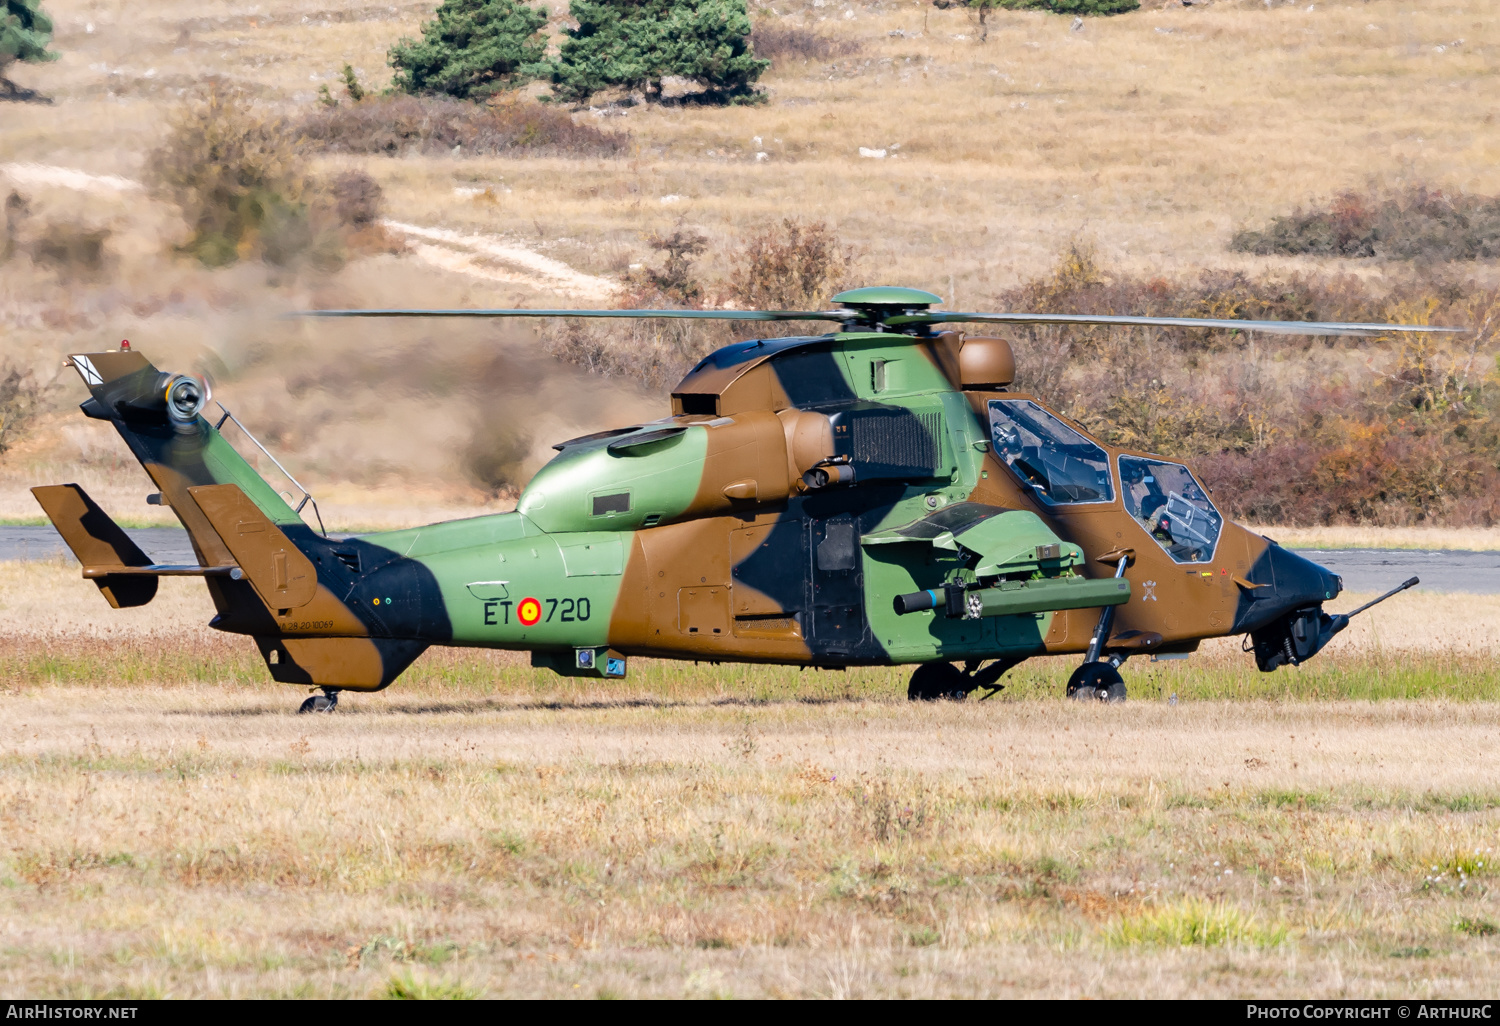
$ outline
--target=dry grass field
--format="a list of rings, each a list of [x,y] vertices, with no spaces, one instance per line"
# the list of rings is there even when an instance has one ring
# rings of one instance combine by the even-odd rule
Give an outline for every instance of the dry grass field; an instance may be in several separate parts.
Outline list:
[[[627,681],[607,685],[565,680],[500,654],[430,652],[386,693],[348,696],[335,716],[295,717],[301,689],[271,684],[246,643],[205,630],[206,603],[194,582],[170,580],[152,608],[113,613],[62,560],[0,566],[0,990],[12,995],[263,996],[1450,996],[1488,993],[1500,964],[1500,909],[1494,889],[1500,803],[1491,768],[1500,751],[1500,597],[1412,595],[1381,608],[1305,668],[1263,676],[1226,642],[1183,662],[1126,666],[1133,697],[1124,707],[1077,707],[1059,697],[1067,665],[1023,665],[994,701],[910,705],[899,669],[829,673],[641,661]]]
[[[667,226],[681,214],[713,231],[792,212],[830,219],[864,249],[880,277],[947,292],[951,276],[961,308],[1049,263],[1064,240],[1087,229],[1113,261],[1149,268],[1224,264],[1231,229],[1372,177],[1422,179],[1438,187],[1499,191],[1493,79],[1500,29],[1475,0],[1404,0],[1304,5],[1223,2],[1090,20],[1082,32],[1070,32],[1070,19],[1033,13],[997,12],[984,44],[968,14],[907,3],[756,3],[756,18],[806,26],[859,44],[858,54],[821,61],[790,61],[767,76],[770,103],[736,108],[639,108],[608,123],[632,132],[635,154],[620,160],[413,158],[362,162],[385,186],[400,220],[528,235],[592,273],[614,270],[645,229]],[[0,157],[130,176],[139,172],[144,148],[162,134],[164,110],[212,73],[246,85],[275,103],[307,106],[347,59],[375,86],[389,81],[383,51],[402,34],[415,35],[432,3],[157,1],[143,7],[110,0],[54,0],[62,62],[22,74],[58,98],[57,107],[10,108],[0,132]],[[495,193],[459,196],[454,189],[491,184]],[[886,159],[861,159],[858,148],[888,150]]]

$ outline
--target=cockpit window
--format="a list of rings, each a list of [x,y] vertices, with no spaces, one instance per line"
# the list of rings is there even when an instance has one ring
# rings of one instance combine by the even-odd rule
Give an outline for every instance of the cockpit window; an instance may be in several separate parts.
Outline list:
[[[1202,563],[1211,560],[1222,526],[1222,517],[1185,466],[1130,456],[1119,456],[1119,463],[1125,508],[1175,561],[1181,563]]]
[[[1047,505],[1059,505],[1113,501],[1114,496],[1108,457],[1103,449],[1034,402],[1027,400],[993,400],[988,403],[992,438],[996,453],[1025,484]]]

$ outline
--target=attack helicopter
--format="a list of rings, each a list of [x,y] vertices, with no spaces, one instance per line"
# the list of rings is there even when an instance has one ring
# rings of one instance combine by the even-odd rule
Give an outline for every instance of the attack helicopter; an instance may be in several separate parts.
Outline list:
[[[1171,326],[1313,336],[1466,330],[1417,325],[937,311],[941,297],[912,288],[874,287],[841,292],[830,310],[318,310],[292,317],[590,317],[832,322],[831,333],[738,341],[704,357],[672,391],[669,416],[566,440],[524,489],[513,512],[351,537],[329,537],[308,491],[294,509],[220,433],[231,413],[210,417],[207,381],[158,369],[130,346],[69,357],[90,393],[81,412],[113,425],[159,490],[147,500],[171,508],[189,534],[197,564],[157,565],[76,483],[33,488],[34,495],[108,602],[117,608],[149,604],[163,576],[202,576],[216,608],[211,627],[253,638],[273,680],[318,688],[300,711],[333,711],[341,692],[383,690],[431,645],[528,650],[533,665],[573,677],[623,678],[631,657],[837,667],[913,664],[908,693],[914,701],[996,692],[1003,673],[1034,655],[1079,655],[1066,694],[1081,700],[1124,701],[1121,667],[1132,656],[1187,657],[1204,638],[1243,634],[1262,672],[1310,660],[1356,616],[1324,611],[1343,589],[1338,575],[1227,519],[1190,462],[1106,444],[1035,396],[1015,391],[1015,353],[1003,337],[955,332],[953,323]]]

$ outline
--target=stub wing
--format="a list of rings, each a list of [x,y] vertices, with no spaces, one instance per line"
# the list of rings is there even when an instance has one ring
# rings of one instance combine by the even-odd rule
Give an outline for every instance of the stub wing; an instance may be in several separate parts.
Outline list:
[[[861,540],[862,546],[901,545],[925,545],[951,552],[965,551],[976,557],[975,575],[980,578],[1045,569],[1059,570],[1082,566],[1084,557],[1078,546],[1062,542],[1039,517],[1029,511],[1013,510],[972,502],[954,504],[908,524],[864,535]]]

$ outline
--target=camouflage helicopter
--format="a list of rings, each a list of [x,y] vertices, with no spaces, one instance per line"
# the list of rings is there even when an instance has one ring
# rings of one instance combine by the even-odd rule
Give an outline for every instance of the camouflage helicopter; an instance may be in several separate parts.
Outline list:
[[[526,486],[513,512],[338,539],[301,518],[310,494],[294,509],[219,433],[230,413],[210,420],[208,382],[159,370],[130,347],[69,357],[91,393],[81,412],[113,424],[160,491],[147,500],[170,507],[189,533],[197,565],[155,565],[79,486],[65,483],[32,490],[103,596],[116,608],[148,604],[162,576],[203,576],[217,611],[210,626],[253,638],[275,681],[318,687],[301,711],[334,710],[340,692],[386,688],[430,645],[529,650],[533,664],[570,676],[622,678],[630,656],[824,667],[913,664],[910,699],[961,698],[980,688],[993,695],[1004,672],[1034,655],[1080,655],[1066,690],[1074,699],[1122,701],[1127,693],[1119,668],[1130,656],[1185,657],[1206,637],[1245,634],[1261,671],[1302,663],[1320,651],[1355,616],[1323,610],[1342,590],[1339,576],[1226,519],[1188,462],[1105,444],[1034,396],[1012,391],[1016,361],[1006,339],[945,330],[952,323],[1184,326],[1299,335],[1355,335],[1464,330],[1403,325],[933,311],[941,297],[912,288],[878,287],[841,292],[827,311],[615,310],[321,310],[300,317],[635,317],[834,322],[831,334],[742,340],[709,354],[672,390],[670,416],[568,440]]]

